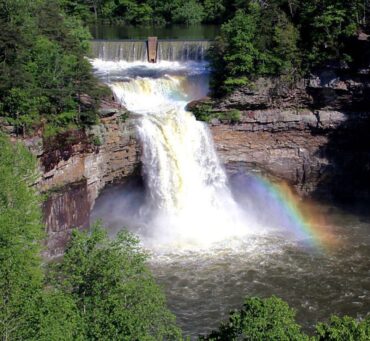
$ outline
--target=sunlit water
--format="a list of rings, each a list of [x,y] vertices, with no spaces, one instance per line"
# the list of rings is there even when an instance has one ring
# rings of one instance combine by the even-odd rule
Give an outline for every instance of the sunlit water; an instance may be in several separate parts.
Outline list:
[[[299,213],[300,207],[286,192],[263,181],[257,175],[245,174],[242,168],[237,176],[229,179],[218,159],[208,128],[184,110],[185,103],[206,95],[208,79],[206,64],[192,63],[163,62],[159,64],[116,62],[93,60],[93,65],[99,77],[112,87],[117,100],[137,115],[137,134],[143,146],[143,184],[135,182],[106,190],[97,201],[91,219],[102,218],[113,235],[124,226],[139,235],[145,248],[151,252],[150,266],[159,283],[164,287],[170,308],[176,315],[185,334],[195,336],[217,326],[232,308],[239,308],[246,295],[270,296],[274,294],[287,300],[298,312],[298,319],[309,329],[318,320],[323,319],[334,313],[364,316],[370,308],[370,253],[369,220],[328,207],[309,209],[305,215]]]

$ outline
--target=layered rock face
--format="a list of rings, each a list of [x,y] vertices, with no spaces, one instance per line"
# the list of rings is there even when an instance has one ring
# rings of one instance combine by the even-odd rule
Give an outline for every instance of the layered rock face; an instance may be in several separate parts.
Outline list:
[[[295,187],[300,194],[323,198],[348,199],[370,197],[370,144],[368,136],[370,129],[370,83],[368,77],[360,73],[351,75],[333,70],[325,70],[310,79],[301,81],[292,88],[286,87],[279,80],[259,79],[252,88],[244,87],[218,101],[211,101],[212,111],[222,113],[225,118],[230,111],[239,110],[240,122],[232,124],[225,119],[212,119],[210,125],[219,154],[230,172],[251,171],[263,173],[267,177],[286,181]],[[203,103],[191,103],[190,108]]]
[[[270,110],[272,111],[252,111],[242,117],[241,123],[233,125],[218,123],[211,124],[211,128],[218,151],[228,170],[233,173],[244,171],[261,172],[266,176],[279,180],[283,180],[294,186],[300,195],[340,199],[368,197],[370,190],[370,147],[367,136],[370,126],[370,113],[353,113],[349,114],[336,111],[322,111],[312,112],[307,110],[300,112]]]
[[[53,139],[44,141],[40,138],[34,138],[26,141],[31,150],[38,156],[42,175],[38,184],[40,191],[46,194],[47,198],[44,204],[44,218],[48,235],[45,254],[49,257],[55,257],[61,255],[72,230],[76,228],[82,229],[88,226],[91,209],[100,191],[106,184],[122,180],[138,172],[140,164],[140,152],[136,137],[133,120],[127,118],[127,113],[123,110],[110,110],[113,112],[107,112],[105,117],[101,118],[101,123],[93,127],[87,132],[76,131],[60,135]]]

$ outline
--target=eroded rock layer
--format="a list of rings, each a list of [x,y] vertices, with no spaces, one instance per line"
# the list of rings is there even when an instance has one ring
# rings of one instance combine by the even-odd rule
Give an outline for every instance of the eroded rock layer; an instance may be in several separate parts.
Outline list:
[[[89,225],[90,212],[99,193],[104,186],[110,183],[121,181],[139,172],[140,161],[140,150],[136,138],[133,120],[128,118],[125,110],[113,110],[110,115],[101,118],[101,123],[84,132],[76,131],[59,135],[53,139],[45,140],[36,137],[25,141],[28,146],[38,157],[40,161],[41,175],[38,185],[40,191],[46,195],[47,199],[44,203],[43,207],[47,236],[45,255],[49,257],[56,257],[62,254],[73,228],[84,229]]]

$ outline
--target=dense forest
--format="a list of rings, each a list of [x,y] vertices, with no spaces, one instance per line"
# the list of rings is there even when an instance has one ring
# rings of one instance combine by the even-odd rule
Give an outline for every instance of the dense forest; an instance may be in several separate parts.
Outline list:
[[[214,23],[223,25],[211,52],[210,61],[213,69],[212,86],[214,94],[223,95],[239,86],[251,84],[258,76],[279,77],[291,82],[318,67],[341,64],[351,65],[357,59],[349,47],[361,32],[367,32],[369,5],[368,0],[262,0],[258,1],[178,0],[35,0],[0,0],[0,123],[15,126],[18,134],[32,134],[40,132],[46,137],[68,129],[80,128],[98,122],[99,101],[109,91],[97,83],[88,60],[90,34],[85,25],[95,20],[128,24]],[[41,259],[43,232],[40,204],[42,198],[34,187],[37,176],[35,158],[20,144],[11,143],[8,137],[0,135],[0,338],[5,340],[182,340],[182,335],[173,314],[168,310],[163,292],[156,283],[146,264],[149,256],[140,248],[138,239],[124,231],[114,240],[110,240],[99,223],[89,234],[75,232],[63,259],[47,265]],[[315,337],[309,338],[295,320],[295,312],[282,300],[274,297],[267,299],[247,298],[240,310],[231,313],[228,320],[202,340],[370,340],[370,318],[361,321],[348,317],[332,317],[329,322],[317,324]]]
[[[59,1],[13,1],[0,1],[0,115],[6,118],[7,122],[17,127],[19,133],[26,133],[40,129],[47,135],[53,134],[58,131],[96,122],[98,99],[104,91],[98,84],[92,73],[90,64],[84,57],[88,53],[90,34],[78,17],[67,15]]]

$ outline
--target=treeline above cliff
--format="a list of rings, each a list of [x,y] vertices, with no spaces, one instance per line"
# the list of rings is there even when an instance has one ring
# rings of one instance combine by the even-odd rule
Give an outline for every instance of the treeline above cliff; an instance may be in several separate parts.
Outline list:
[[[356,47],[356,43],[360,34],[364,40],[368,39],[365,33],[368,27],[369,2],[361,0],[348,1],[342,0],[300,0],[270,0],[262,1],[250,0],[243,6],[239,6],[232,18],[222,25],[220,36],[217,40],[211,52],[211,62],[213,70],[212,88],[215,94],[223,94],[229,92],[238,86],[250,84],[259,77],[282,77],[285,81],[294,83],[294,80],[322,67],[347,68],[358,66],[367,51],[359,51]]]
[[[96,119],[96,109],[101,90],[93,76],[90,64],[84,57],[87,53],[89,45],[90,34],[84,27],[80,19],[65,12],[62,1],[56,0],[49,1],[45,0],[29,1],[25,0],[5,0],[0,2],[0,118],[15,127],[18,133],[24,133],[41,129],[48,133],[54,133],[59,130],[93,123]]]

